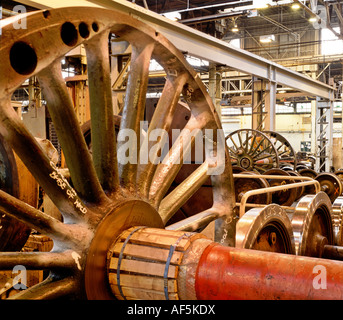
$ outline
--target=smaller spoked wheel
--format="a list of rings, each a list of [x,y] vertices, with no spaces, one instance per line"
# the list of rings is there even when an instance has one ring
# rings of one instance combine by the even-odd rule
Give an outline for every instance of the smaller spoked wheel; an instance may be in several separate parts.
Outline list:
[[[251,129],[240,129],[229,134],[226,138],[226,142],[229,150],[233,165],[241,167],[249,171],[256,171],[262,173],[267,170],[279,167],[279,158],[277,150],[271,140],[263,133],[259,131]]]
[[[250,249],[273,252],[292,254],[294,254],[294,243],[291,222],[285,211],[279,206],[275,204],[271,204],[262,208],[254,208],[246,212],[238,221],[236,227],[236,247]]]
[[[327,194],[323,192],[320,192],[314,195],[307,195],[300,199],[296,207],[291,220],[294,234],[296,254],[305,256],[318,257],[322,256],[325,245],[331,245],[334,243],[334,239],[331,214],[332,208],[331,202]]]
[[[274,144],[279,156],[279,162],[280,168],[291,166],[295,170],[297,165],[296,156],[294,149],[286,138],[277,132],[273,131],[264,131],[264,132],[270,139]]]

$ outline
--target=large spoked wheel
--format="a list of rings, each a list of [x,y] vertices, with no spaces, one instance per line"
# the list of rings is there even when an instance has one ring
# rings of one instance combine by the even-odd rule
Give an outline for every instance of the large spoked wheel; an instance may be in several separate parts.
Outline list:
[[[259,131],[251,129],[240,129],[231,133],[226,137],[226,141],[232,160],[232,164],[243,168],[249,171],[255,171],[262,173],[270,169],[279,167],[279,156],[274,144],[265,134]]]
[[[11,269],[16,265],[23,265],[27,268],[51,270],[49,277],[41,283],[20,293],[16,298],[31,299],[45,299],[66,296],[93,299],[110,299],[115,297],[109,288],[106,270],[107,254],[112,244],[122,231],[135,226],[164,228],[166,222],[203,183],[211,175],[213,198],[213,207],[169,227],[173,229],[195,231],[202,228],[215,219],[228,220],[226,215],[233,216],[234,194],[231,164],[224,140],[220,144],[220,121],[201,81],[194,70],[189,66],[180,52],[162,36],[146,25],[128,15],[106,9],[72,8],[40,11],[26,15],[27,29],[14,29],[12,23],[21,15],[3,21],[0,54],[0,67],[4,76],[0,77],[0,132],[13,148],[63,215],[63,223],[29,206],[5,192],[0,191],[0,209],[38,231],[53,238],[54,246],[52,252],[16,253],[0,253],[0,270]],[[11,107],[10,101],[12,93],[29,77],[37,75],[62,147],[74,189],[48,158]],[[90,154],[78,123],[61,71],[61,59],[67,52],[82,43],[86,46],[91,113],[92,157]],[[127,85],[124,108],[117,140],[114,127],[108,45],[110,34],[132,43],[131,65]],[[157,60],[166,72],[166,82],[146,136],[152,135],[151,141],[145,137],[141,146],[140,121],[143,120],[150,62],[152,58]],[[165,139],[156,135],[156,129],[162,129],[168,132],[180,95],[186,100],[191,111],[191,117],[164,159],[160,162],[158,149]],[[183,152],[194,145],[196,137],[188,138],[197,129],[204,145],[206,157],[202,164],[172,192],[165,196],[173,180],[183,164]]]

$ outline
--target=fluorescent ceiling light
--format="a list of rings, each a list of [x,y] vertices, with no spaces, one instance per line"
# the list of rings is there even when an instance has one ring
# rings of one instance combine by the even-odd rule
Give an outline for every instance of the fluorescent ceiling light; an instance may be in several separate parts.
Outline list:
[[[295,10],[300,9],[300,7],[299,3],[293,3],[291,7],[291,8]]]

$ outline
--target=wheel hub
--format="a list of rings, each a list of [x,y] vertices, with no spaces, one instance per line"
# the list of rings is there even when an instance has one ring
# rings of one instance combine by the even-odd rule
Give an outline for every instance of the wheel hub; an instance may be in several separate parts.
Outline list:
[[[247,170],[251,170],[252,168],[252,164],[253,162],[251,158],[247,156],[242,157],[239,161],[240,167],[241,167]]]
[[[135,226],[145,226],[159,228],[164,228],[163,224],[159,214],[152,206],[145,202],[140,200],[124,201],[114,208],[103,220],[96,229],[95,234],[88,251],[87,255],[85,273],[85,288],[87,299],[95,300],[114,299],[109,287],[106,275],[106,260],[111,246],[120,233],[129,228]]]

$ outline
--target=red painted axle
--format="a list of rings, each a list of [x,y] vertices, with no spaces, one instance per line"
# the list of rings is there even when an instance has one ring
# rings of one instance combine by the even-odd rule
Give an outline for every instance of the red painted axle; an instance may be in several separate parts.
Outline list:
[[[295,299],[299,300],[328,299],[343,299],[343,262],[339,261],[274,253],[220,246],[216,243],[212,243],[205,249],[200,258],[195,277],[195,291],[198,299],[204,300],[253,299],[271,300],[278,299],[286,300]]]

